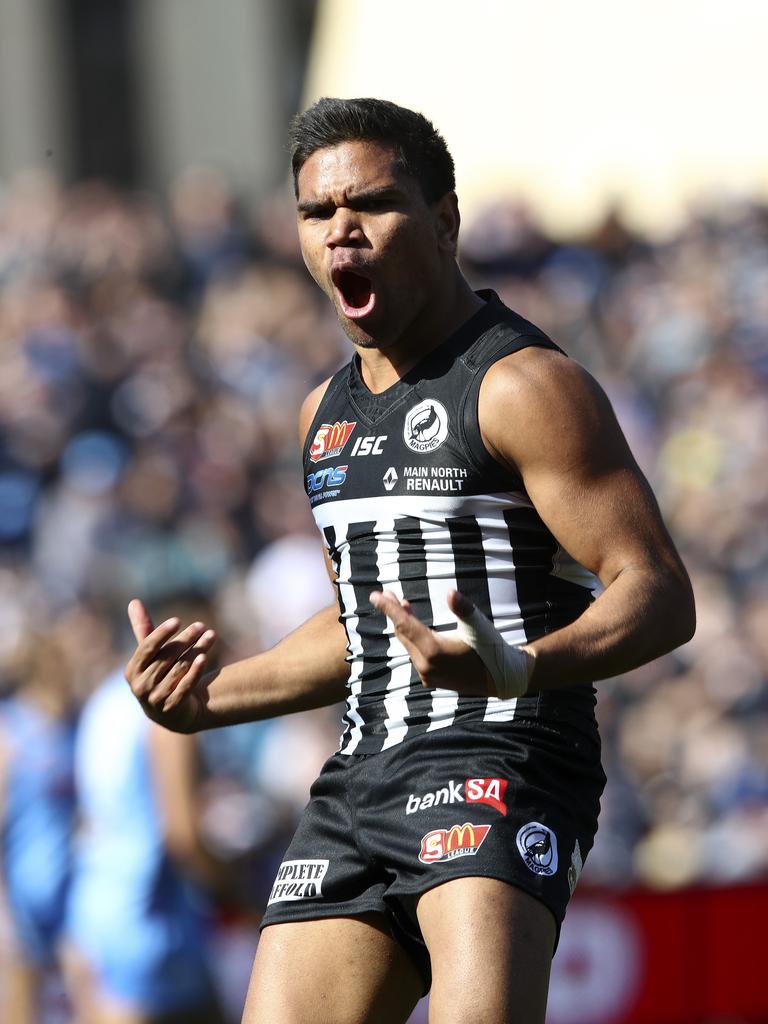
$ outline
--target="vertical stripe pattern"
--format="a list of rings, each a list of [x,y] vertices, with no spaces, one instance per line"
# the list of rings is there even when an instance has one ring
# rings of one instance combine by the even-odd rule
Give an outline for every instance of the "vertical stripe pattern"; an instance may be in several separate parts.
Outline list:
[[[396,522],[395,528],[398,542],[399,567],[403,598],[410,602],[413,614],[427,626],[432,627],[435,622],[429,590],[425,542],[419,520],[412,517],[404,517]],[[429,690],[424,687],[416,670],[411,666],[409,676],[409,693],[406,699],[408,712],[405,724],[408,735],[414,735],[426,731],[430,723],[430,713],[432,709],[432,698]]]
[[[468,716],[489,722],[508,720],[523,714],[535,714],[537,696],[504,701],[494,698],[459,696],[455,691],[425,688],[389,621],[369,603],[371,590],[386,589],[409,601],[416,617],[438,632],[451,633],[457,625],[446,604],[447,592],[454,587],[471,599],[510,643],[524,643],[578,615],[591,601],[590,589],[553,573],[555,562],[565,576],[570,572],[568,560],[531,506],[484,502],[482,497],[472,501],[472,514],[439,516],[433,513],[438,500],[432,497],[429,517],[386,513],[392,505],[384,498],[376,502],[375,511],[383,514],[360,522],[328,521],[322,527],[328,551],[338,574],[339,606],[348,637],[349,694],[340,749],[346,753],[374,753],[393,746],[414,735],[450,726],[456,719]]]

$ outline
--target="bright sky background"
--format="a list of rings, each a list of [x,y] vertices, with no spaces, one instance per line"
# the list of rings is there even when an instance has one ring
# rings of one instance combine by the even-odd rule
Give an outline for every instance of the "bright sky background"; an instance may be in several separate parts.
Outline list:
[[[575,230],[593,221],[611,196],[620,198],[632,221],[660,234],[672,228],[691,199],[724,193],[768,195],[768,0],[427,0],[321,0],[305,98],[307,104],[321,95],[381,96],[425,112],[445,135],[456,162],[460,198],[465,212],[499,195],[525,195],[550,226]]]

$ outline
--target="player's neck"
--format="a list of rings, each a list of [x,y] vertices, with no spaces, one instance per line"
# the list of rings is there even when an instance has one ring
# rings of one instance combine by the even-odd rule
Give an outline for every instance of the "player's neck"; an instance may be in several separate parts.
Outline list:
[[[372,393],[379,393],[387,389],[404,376],[426,356],[445,341],[483,306],[483,301],[472,289],[458,270],[449,288],[440,294],[440,298],[431,303],[396,341],[386,346],[358,348],[360,358],[362,379]]]

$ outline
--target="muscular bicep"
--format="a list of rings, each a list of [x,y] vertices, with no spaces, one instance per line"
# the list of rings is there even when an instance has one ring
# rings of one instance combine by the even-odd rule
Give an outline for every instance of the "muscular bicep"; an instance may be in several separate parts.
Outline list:
[[[595,573],[606,586],[621,572],[634,567],[682,569],[650,488],[633,457],[605,393],[584,369],[557,353],[543,350],[525,350],[492,367],[481,389],[479,410],[481,431],[491,453],[518,472],[537,511],[554,536],[573,558]]]

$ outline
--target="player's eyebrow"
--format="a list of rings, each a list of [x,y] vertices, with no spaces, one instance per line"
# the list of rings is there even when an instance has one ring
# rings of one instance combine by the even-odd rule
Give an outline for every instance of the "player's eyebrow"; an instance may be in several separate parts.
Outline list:
[[[322,213],[334,205],[328,201],[312,200],[307,200],[297,203],[297,211],[311,216]]]
[[[353,207],[363,205],[372,201],[388,199],[395,200],[402,199],[404,194],[395,184],[369,188],[347,193],[347,203]],[[297,203],[297,211],[302,214],[313,216],[327,211],[336,204],[331,200],[306,199]]]
[[[382,199],[395,199],[402,198],[403,192],[395,185],[394,184],[353,191],[348,194],[348,201],[353,204],[356,203],[364,203],[368,201]]]

